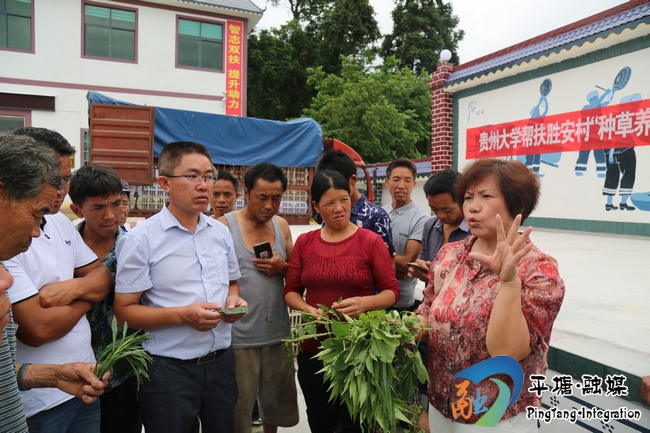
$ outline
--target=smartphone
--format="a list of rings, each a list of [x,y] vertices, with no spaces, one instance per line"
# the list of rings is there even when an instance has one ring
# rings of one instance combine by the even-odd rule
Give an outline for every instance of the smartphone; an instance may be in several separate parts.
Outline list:
[[[413,262],[409,262],[408,265],[408,266],[413,267],[422,271],[423,272],[427,272],[428,274],[428,269],[426,268],[425,267]]]
[[[266,241],[261,243],[254,245],[254,251],[257,258],[266,259],[271,258],[273,255],[272,249],[270,243],[271,242]]]

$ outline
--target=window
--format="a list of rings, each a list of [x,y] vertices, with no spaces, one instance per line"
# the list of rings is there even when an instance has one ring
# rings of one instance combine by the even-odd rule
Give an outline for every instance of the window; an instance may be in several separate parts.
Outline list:
[[[102,7],[84,4],[84,52],[85,56],[135,61],[136,12],[132,11]]]
[[[32,50],[32,4],[31,0],[0,0],[0,47],[5,48],[30,51]]]
[[[89,131],[87,130],[83,130],[83,166],[88,165],[89,157]]]
[[[0,113],[0,133],[8,132],[8,131],[24,127],[26,126],[25,117],[19,116],[8,115]]]
[[[223,25],[180,19],[178,21],[178,66],[183,66],[216,70],[222,70],[222,39]]]

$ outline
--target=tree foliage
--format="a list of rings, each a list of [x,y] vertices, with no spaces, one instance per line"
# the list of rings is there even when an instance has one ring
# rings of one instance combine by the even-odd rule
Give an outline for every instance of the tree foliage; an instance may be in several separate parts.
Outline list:
[[[276,120],[285,120],[300,116],[304,108],[308,107],[316,91],[307,83],[307,69],[321,67],[327,73],[340,74],[342,56],[360,57],[366,52],[366,48],[381,36],[374,15],[374,10],[367,0],[328,0],[328,3],[320,0],[312,0],[311,3],[292,3],[309,10],[311,15],[304,17],[302,21],[294,20],[280,27],[254,33],[249,36],[248,61],[248,84],[247,88],[248,116]],[[320,15],[314,15],[314,11],[320,11]],[[332,7],[323,8],[324,4]]]
[[[287,0],[289,5],[293,20],[298,21],[311,21],[313,17],[319,17],[330,4],[332,0]],[[271,0],[272,6],[277,7],[279,6],[279,0]]]
[[[325,47],[336,52],[339,55],[357,57],[370,45],[377,41],[381,35],[377,22],[374,16],[374,9],[368,0],[334,0],[331,9],[324,12],[320,26],[324,39]]]
[[[322,64],[319,42],[306,32],[298,22],[292,21],[280,27],[249,35],[248,55],[247,116],[275,120],[285,120],[300,117],[304,108],[309,106],[315,91],[307,83],[307,68]]]
[[[434,71],[442,48],[452,51],[452,62],[458,63],[457,46],[465,33],[457,28],[458,18],[453,14],[452,5],[441,0],[395,0],[393,32],[385,37],[381,49],[383,64],[376,65],[377,42],[381,37],[370,0],[288,0],[294,19],[281,27],[255,32],[249,36],[248,83],[248,116],[277,120],[286,120],[302,116],[312,117],[322,125],[324,136],[336,138],[352,146],[369,162],[387,161],[399,157],[415,158],[430,154],[431,100],[427,86],[428,74]],[[272,5],[277,6],[280,0],[271,0]]]
[[[401,60],[400,67],[410,68],[419,74],[424,70],[430,73],[434,72],[439,59],[440,52],[444,49],[450,50],[452,54],[451,62],[457,65],[459,60],[457,55],[458,43],[464,36],[464,31],[457,28],[459,20],[453,13],[452,2],[445,3],[441,0],[396,0],[396,6],[392,13],[394,26],[391,34],[385,36],[382,46],[382,55],[385,59],[392,55]]]
[[[304,115],[314,119],[322,125],[324,137],[334,137],[346,143],[363,155],[364,160],[371,163],[391,160],[400,157],[418,158],[423,156],[422,148],[428,147],[430,142],[430,94],[427,88],[427,76],[418,76],[408,69],[397,69],[395,60],[391,58],[379,69],[373,72],[358,59],[345,58],[340,76],[326,73],[321,68],[310,69],[308,83],[316,89],[317,94],[313,99],[310,107],[304,111]]]

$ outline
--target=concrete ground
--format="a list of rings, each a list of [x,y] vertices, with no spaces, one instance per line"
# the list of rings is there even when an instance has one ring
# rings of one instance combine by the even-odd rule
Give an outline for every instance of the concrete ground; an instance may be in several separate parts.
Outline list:
[[[571,353],[579,355],[639,376],[650,374],[650,276],[650,238],[603,234],[535,229],[530,238],[541,250],[557,259],[561,275],[566,285],[565,299],[553,329],[551,345]],[[293,428],[279,428],[280,432],[309,433],[303,395],[298,387],[301,422]],[[291,226],[294,241],[301,233],[318,228],[317,226]],[[260,426],[254,432],[262,431]]]

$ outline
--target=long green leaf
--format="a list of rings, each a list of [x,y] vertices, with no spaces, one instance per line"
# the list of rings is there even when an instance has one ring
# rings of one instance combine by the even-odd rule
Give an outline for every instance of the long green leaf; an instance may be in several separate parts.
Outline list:
[[[114,316],[111,324],[112,336],[112,341],[100,354],[97,358],[97,362],[95,371],[95,375],[100,378],[113,367],[118,360],[123,359],[130,365],[139,383],[143,377],[148,378],[147,368],[151,358],[147,352],[142,348],[142,343],[150,339],[147,333],[140,332],[128,335],[128,325],[125,321],[122,331],[122,336],[118,339],[118,324]]]

